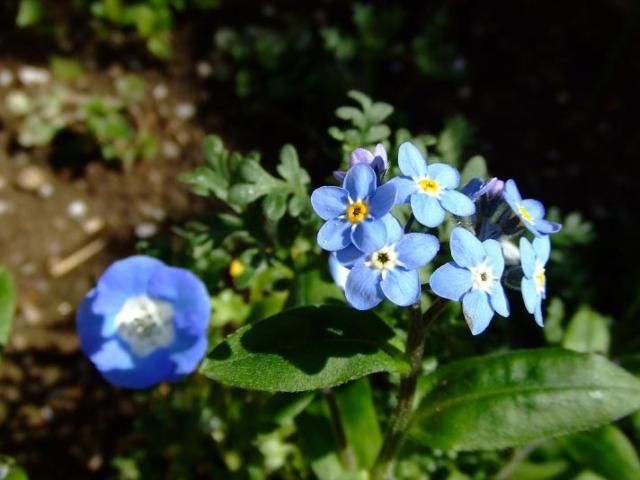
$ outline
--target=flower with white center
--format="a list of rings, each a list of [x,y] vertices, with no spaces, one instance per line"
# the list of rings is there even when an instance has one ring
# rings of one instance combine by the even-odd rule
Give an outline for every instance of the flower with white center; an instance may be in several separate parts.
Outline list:
[[[523,199],[514,180],[510,179],[505,184],[503,192],[503,197],[515,215],[528,230],[538,237],[549,234],[553,234],[561,231],[561,225],[544,219],[545,213],[545,209],[542,203],[534,199]]]
[[[504,258],[500,245],[496,240],[490,239],[481,242],[469,231],[461,227],[457,227],[453,231],[451,236],[450,245],[453,261],[438,268],[432,275],[429,282],[432,289],[437,295],[450,300],[462,301],[464,317],[471,330],[472,334],[477,335],[485,330],[496,312],[506,318],[510,314],[508,302],[503,288],[500,282],[504,268]]]
[[[324,186],[317,189],[311,194],[311,204],[316,213],[326,222],[320,229],[317,236],[317,241],[321,248],[330,251],[337,251],[345,248],[352,244],[362,251],[371,251],[384,245],[387,240],[387,233],[382,218],[389,213],[396,200],[396,188],[388,183],[378,187],[378,180],[375,172],[369,165],[361,163],[352,167],[345,176],[342,188],[334,186]]]
[[[421,287],[418,269],[424,266],[434,258],[439,249],[439,242],[433,235],[418,233],[404,234],[402,227],[393,216],[387,215],[384,220],[388,235],[388,240],[382,247],[365,253],[352,246],[336,252],[336,259],[347,268],[352,267],[346,279],[345,290],[346,298],[353,307],[360,310],[370,309],[378,305],[385,297],[399,306],[408,306],[417,302],[420,297]]]
[[[458,187],[460,180],[460,175],[456,169],[444,163],[436,163],[428,165],[419,150],[412,143],[406,142],[399,147],[398,162],[403,175],[392,179],[389,183],[395,185],[398,191],[397,203],[410,203],[414,216],[419,223],[428,227],[437,227],[445,220],[445,210],[457,216],[469,216],[474,214],[476,210],[474,202],[466,195],[454,189]]]
[[[210,314],[210,299],[204,284],[190,271],[180,268],[171,267],[156,259],[145,256],[133,256],[113,263],[98,280],[96,287],[86,295],[77,312],[77,327],[82,349],[107,381],[115,385],[130,388],[146,388],[164,381],[175,381],[192,372],[204,356],[207,348],[207,330]]]
[[[549,236],[535,238],[532,243],[524,237],[520,239],[520,244],[521,264],[523,272],[523,277],[521,281],[521,289],[523,298],[527,311],[534,315],[535,320],[538,325],[543,326],[542,301],[546,296],[546,282],[545,267],[550,255],[550,243]]]

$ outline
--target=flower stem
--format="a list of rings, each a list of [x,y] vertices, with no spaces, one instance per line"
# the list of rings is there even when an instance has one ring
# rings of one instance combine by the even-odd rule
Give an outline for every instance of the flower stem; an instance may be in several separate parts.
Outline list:
[[[425,340],[427,331],[432,322],[439,316],[447,305],[447,301],[438,297],[424,314],[421,314],[420,305],[416,304],[412,307],[411,318],[406,342],[405,355],[410,367],[408,373],[402,376],[399,388],[397,405],[390,418],[382,446],[373,469],[373,479],[392,478],[391,469],[394,457],[402,442],[410,424],[414,406],[414,399],[418,377],[421,371]]]
[[[354,455],[347,441],[335,395],[332,389],[327,389],[323,391],[328,406],[335,437],[339,452],[342,464],[349,470],[355,469],[355,460]]]

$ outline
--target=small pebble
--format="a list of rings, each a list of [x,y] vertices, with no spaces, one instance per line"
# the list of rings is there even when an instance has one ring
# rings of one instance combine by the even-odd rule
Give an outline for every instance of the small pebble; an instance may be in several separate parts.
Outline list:
[[[90,458],[88,463],[87,466],[89,470],[96,471],[102,467],[103,463],[103,459],[101,455],[96,453]]]
[[[154,99],[159,100],[163,100],[167,98],[169,93],[169,90],[167,86],[163,84],[158,84],[153,88],[152,93]]]
[[[25,302],[21,305],[20,309],[22,316],[27,323],[31,325],[36,325],[40,323],[42,318],[41,311],[33,303]]]
[[[5,69],[1,70],[0,71],[0,87],[6,87],[11,86],[14,80],[14,76],[11,70]],[[2,478],[1,475],[0,478]]]
[[[85,218],[87,214],[88,210],[88,206],[86,202],[82,200],[75,200],[68,204],[67,209],[67,215],[72,218],[76,220],[81,220]]]
[[[175,108],[175,115],[182,120],[186,120],[194,116],[196,112],[195,106],[190,103],[178,103]]]
[[[141,213],[146,216],[161,223],[166,217],[166,211],[160,207],[154,205],[148,204],[142,204],[139,208]]]
[[[3,200],[0,199],[0,215],[6,214],[11,212],[13,209],[13,205],[7,201]]]
[[[93,235],[99,231],[104,227],[105,223],[102,218],[98,217],[91,217],[84,222],[83,227],[84,232],[89,235]]]
[[[38,188],[38,195],[43,198],[48,198],[52,196],[55,192],[55,190],[54,186],[50,183],[45,183]]]
[[[153,223],[140,223],[135,228],[135,234],[138,238],[143,239],[149,238],[157,233],[158,229],[157,225]]]
[[[26,166],[18,174],[16,180],[17,186],[26,191],[35,192],[39,190],[47,181],[47,176],[43,170],[35,166]]]
[[[48,83],[50,80],[50,75],[46,70],[30,66],[25,66],[20,68],[18,72],[18,77],[21,82],[25,85],[42,85]]]
[[[196,71],[198,75],[202,78],[205,78],[210,77],[213,72],[213,68],[212,68],[211,64],[205,61],[199,61],[196,65]]]
[[[58,313],[62,316],[66,316],[70,314],[73,310],[73,308],[71,304],[67,302],[60,302],[62,303],[58,304],[57,309]]]
[[[167,140],[162,143],[162,153],[164,157],[171,158],[177,158],[180,154],[180,148],[176,143],[169,140]]]

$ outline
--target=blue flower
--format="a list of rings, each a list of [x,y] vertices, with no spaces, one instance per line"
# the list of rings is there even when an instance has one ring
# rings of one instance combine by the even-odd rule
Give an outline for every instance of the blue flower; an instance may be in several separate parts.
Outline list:
[[[330,273],[335,284],[344,290],[346,284],[346,280],[350,270],[346,267],[341,264],[337,258],[337,252],[331,252],[328,263],[329,263],[329,267]]]
[[[543,326],[542,301],[546,296],[546,285],[545,266],[549,258],[550,252],[550,243],[549,236],[542,236],[534,239],[532,243],[527,239],[523,237],[520,240],[520,254],[521,264],[524,275],[521,281],[521,289],[523,298],[527,311],[533,315],[538,325]]]
[[[464,317],[474,336],[485,330],[496,312],[505,317],[509,316],[509,305],[503,288],[500,282],[504,268],[504,258],[500,245],[497,241],[490,239],[481,242],[471,233],[462,227],[457,227],[452,232],[450,244],[451,252],[454,262],[450,262],[438,268],[432,275],[430,279],[430,286],[437,295],[455,301],[462,301]]]
[[[389,168],[386,149],[383,144],[380,143],[376,145],[373,153],[364,148],[356,148],[351,154],[349,158],[349,168],[362,163],[370,165],[375,172],[380,181]],[[338,181],[343,182],[347,172],[342,171],[334,171],[334,176]]]
[[[204,285],[194,274],[187,270],[168,266],[156,259],[145,256],[133,256],[113,263],[98,280],[96,287],[87,294],[79,307],[76,318],[78,332],[82,349],[107,381],[115,385],[130,388],[146,388],[164,381],[173,382],[192,372],[204,356],[207,348],[207,331],[210,315],[210,298]]]
[[[408,142],[404,142],[399,149],[399,166],[404,176],[397,177],[388,182],[397,186],[399,203],[410,203],[414,215],[418,222],[428,227],[436,227],[444,221],[445,215],[445,210],[457,216],[468,216],[475,213],[475,206],[472,200],[464,194],[455,190],[458,186],[460,181],[460,175],[456,169],[444,163],[436,163],[429,165],[415,146]]]
[[[403,229],[395,218],[388,214],[384,220],[388,233],[388,241],[381,247],[365,254],[352,246],[335,253],[338,261],[347,267],[352,267],[346,279],[345,292],[347,300],[355,308],[361,310],[371,309],[380,303],[385,297],[397,305],[406,306],[416,303],[420,297],[421,288],[418,269],[430,262],[439,250],[439,241],[432,235],[417,233],[404,234]]]
[[[352,244],[362,251],[371,251],[379,248],[387,242],[387,232],[382,218],[389,212],[395,203],[396,197],[396,188],[388,182],[377,189],[377,179],[374,171],[368,164],[357,164],[348,171],[345,177],[342,188],[333,186],[326,186],[316,189],[311,196],[311,203],[317,214],[326,222],[318,232],[317,241],[321,248],[330,251],[342,250]]]
[[[522,199],[521,195],[514,180],[511,179],[506,182],[503,193],[503,197],[517,217],[519,218],[524,226],[535,235],[539,237],[543,235],[556,233],[561,230],[561,225],[556,223],[550,222],[544,219],[545,213],[544,206],[538,200],[532,199]]]

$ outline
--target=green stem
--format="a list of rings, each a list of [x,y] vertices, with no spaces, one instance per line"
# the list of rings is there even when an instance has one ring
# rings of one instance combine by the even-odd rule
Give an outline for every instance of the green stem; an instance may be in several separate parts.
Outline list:
[[[447,301],[438,297],[424,314],[421,314],[419,303],[413,306],[406,344],[405,353],[407,361],[410,366],[409,372],[401,378],[399,389],[397,405],[390,418],[382,446],[373,469],[373,478],[379,479],[390,478],[393,459],[402,442],[410,424],[414,406],[414,399],[418,377],[421,371],[425,340],[427,331],[432,322],[439,316],[447,305]]]
[[[327,389],[323,392],[327,402],[334,431],[334,433],[341,460],[344,466],[349,470],[354,470],[356,465],[354,455],[347,441],[335,395],[332,389]]]

